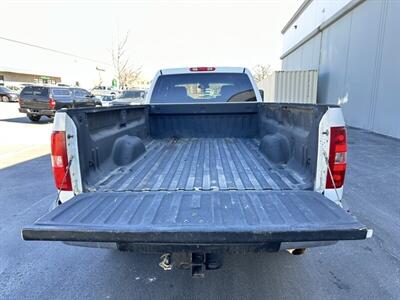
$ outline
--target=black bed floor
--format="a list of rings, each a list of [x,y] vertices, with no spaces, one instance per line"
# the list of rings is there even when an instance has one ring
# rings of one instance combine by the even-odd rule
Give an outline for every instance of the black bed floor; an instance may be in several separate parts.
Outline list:
[[[299,174],[288,168],[271,164],[268,160],[258,149],[259,143],[258,139],[240,138],[185,138],[177,139],[172,138],[168,139],[152,139],[146,141],[146,152],[130,165],[118,168],[97,184],[95,189],[105,191],[140,191],[147,190],[151,191],[162,190],[170,191],[183,190],[187,191],[200,190],[270,190],[305,189],[308,185]]]

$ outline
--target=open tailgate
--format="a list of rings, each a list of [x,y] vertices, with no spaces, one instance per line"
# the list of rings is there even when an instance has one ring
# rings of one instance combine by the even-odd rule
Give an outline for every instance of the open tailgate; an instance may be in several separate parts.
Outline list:
[[[182,191],[166,192],[103,192],[83,193],[64,203],[45,215],[30,226],[23,228],[22,235],[25,240],[79,241],[90,242],[110,242],[184,244],[210,244],[255,243],[309,241],[326,241],[366,239],[367,228],[361,224],[351,215],[319,193],[311,191],[209,191],[186,192]]]

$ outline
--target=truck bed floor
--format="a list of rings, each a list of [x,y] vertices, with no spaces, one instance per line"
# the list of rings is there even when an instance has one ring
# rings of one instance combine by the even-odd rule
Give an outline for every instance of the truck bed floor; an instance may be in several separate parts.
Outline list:
[[[182,190],[186,191],[201,190],[283,190],[306,189],[309,184],[298,174],[291,169],[273,165],[258,149],[259,143],[258,139],[242,138],[171,138],[169,139],[153,139],[145,141],[147,151],[130,165],[118,168],[97,184],[94,189],[104,191],[171,191]]]

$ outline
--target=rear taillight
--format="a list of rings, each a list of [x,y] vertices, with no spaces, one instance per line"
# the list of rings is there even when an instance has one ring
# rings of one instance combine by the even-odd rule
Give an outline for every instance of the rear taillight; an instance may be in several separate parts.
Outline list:
[[[214,67],[191,67],[189,70],[193,72],[198,72],[211,71],[215,71],[216,68]]]
[[[55,109],[56,105],[56,101],[52,98],[49,98],[49,108],[51,109]]]
[[[19,95],[18,100],[18,101],[20,108],[23,104],[23,100]]]
[[[330,133],[330,142],[329,163],[329,167],[332,172],[327,172],[326,188],[339,188],[343,186],[345,177],[346,167],[347,140],[345,127],[332,127]]]
[[[64,131],[54,131],[51,136],[51,159],[54,178],[57,189],[69,191],[72,191],[72,187],[71,180],[69,172],[68,160],[66,144],[66,137]]]

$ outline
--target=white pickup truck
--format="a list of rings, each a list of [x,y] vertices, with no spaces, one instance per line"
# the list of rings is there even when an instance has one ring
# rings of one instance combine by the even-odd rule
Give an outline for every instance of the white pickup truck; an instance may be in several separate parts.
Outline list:
[[[205,271],[221,267],[223,252],[271,252],[288,249],[295,254],[303,253],[305,248],[332,244],[338,241],[364,239],[373,233],[354,218],[341,204],[346,168],[347,141],[345,125],[340,106],[325,105],[264,103],[250,72],[245,68],[198,67],[185,69],[169,69],[159,71],[153,81],[144,105],[103,108],[70,109],[56,113],[52,138],[52,163],[56,186],[60,192],[52,210],[33,224],[22,229],[22,235],[25,240],[63,241],[72,244],[99,247],[110,247],[128,251],[156,251],[162,254],[160,265],[163,269],[180,268],[191,269],[193,276],[203,276]]]

